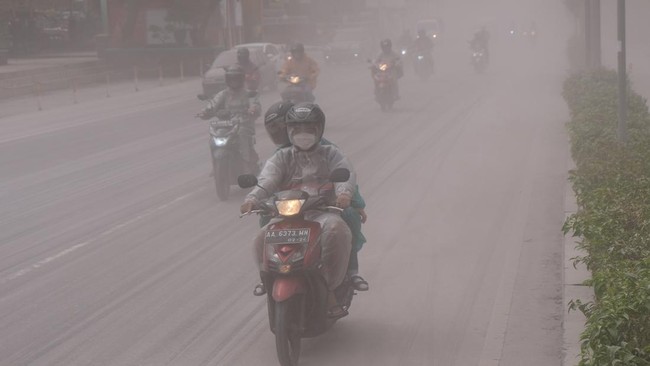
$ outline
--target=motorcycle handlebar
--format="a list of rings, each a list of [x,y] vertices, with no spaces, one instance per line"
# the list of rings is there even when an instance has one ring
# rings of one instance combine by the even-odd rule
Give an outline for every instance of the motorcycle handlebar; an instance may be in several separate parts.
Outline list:
[[[272,211],[261,209],[255,209],[239,215],[239,219],[240,218],[254,214],[267,214],[271,212]],[[321,207],[321,209],[329,210],[329,209],[337,211],[340,213],[343,213],[344,209],[334,206],[323,206],[325,207]]]
[[[250,211],[239,215],[239,218],[244,218],[242,217],[248,216],[252,214],[262,214],[268,212],[267,210],[255,209],[257,210],[252,210]]]

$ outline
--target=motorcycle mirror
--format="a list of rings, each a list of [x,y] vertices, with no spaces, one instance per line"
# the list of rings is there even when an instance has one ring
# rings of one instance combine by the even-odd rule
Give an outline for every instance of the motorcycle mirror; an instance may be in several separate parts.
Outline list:
[[[244,174],[246,175],[242,175],[238,176],[238,184],[240,188],[250,188],[256,186],[258,182],[257,178],[253,175],[249,174]]]
[[[338,168],[333,170],[330,174],[329,180],[332,182],[345,182],[349,180],[350,176],[350,172],[348,169],[344,168]]]

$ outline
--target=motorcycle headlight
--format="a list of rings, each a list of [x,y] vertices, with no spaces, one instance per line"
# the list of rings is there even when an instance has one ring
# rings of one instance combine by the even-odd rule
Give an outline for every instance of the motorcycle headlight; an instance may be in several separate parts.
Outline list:
[[[386,71],[388,68],[388,64],[384,63],[382,63],[381,65],[380,63],[379,69],[382,71]]]
[[[401,53],[402,55],[406,55],[407,51],[406,50],[402,50]]]
[[[301,80],[302,79],[298,76],[293,76],[289,77],[289,82],[293,84],[298,84]]]
[[[417,58],[419,59],[417,60],[420,60],[424,59],[424,56],[420,55],[419,54]]]
[[[279,214],[283,216],[293,216],[299,213],[302,207],[306,200],[302,199],[291,199],[293,200],[288,200],[276,201],[275,204]]]
[[[227,142],[227,138],[223,137],[213,137],[215,145],[219,147],[224,146],[225,146]]]

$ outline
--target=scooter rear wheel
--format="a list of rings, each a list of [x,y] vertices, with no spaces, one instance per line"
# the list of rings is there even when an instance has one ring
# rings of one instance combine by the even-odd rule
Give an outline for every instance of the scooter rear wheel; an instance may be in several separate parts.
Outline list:
[[[274,314],[275,327],[276,347],[278,359],[282,366],[297,366],[301,348],[300,321],[300,303],[299,298],[294,297],[284,301],[275,303]]]

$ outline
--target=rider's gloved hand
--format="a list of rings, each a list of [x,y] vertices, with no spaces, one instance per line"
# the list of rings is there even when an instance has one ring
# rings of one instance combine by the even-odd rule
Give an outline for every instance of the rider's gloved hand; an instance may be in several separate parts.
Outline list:
[[[351,196],[347,194],[343,193],[342,193],[337,196],[336,201],[336,206],[340,208],[344,209],[350,206],[351,198]]]
[[[250,201],[246,201],[241,205],[240,210],[240,212],[243,214],[250,212],[253,208],[254,206],[254,202]]]

